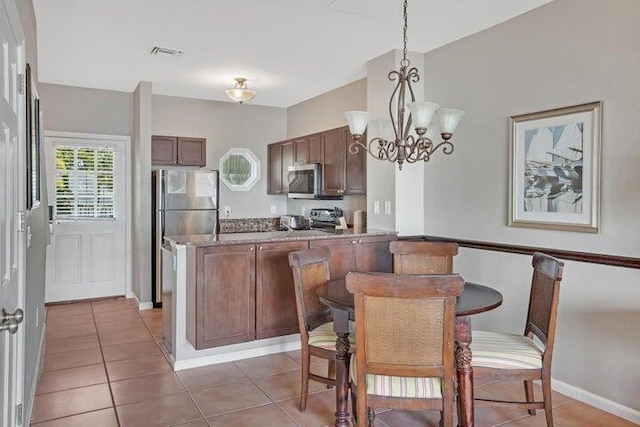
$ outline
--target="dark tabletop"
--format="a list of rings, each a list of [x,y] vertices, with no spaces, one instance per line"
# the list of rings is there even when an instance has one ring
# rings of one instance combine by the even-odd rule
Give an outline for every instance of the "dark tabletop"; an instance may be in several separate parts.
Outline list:
[[[478,284],[469,282],[465,282],[464,292],[458,297],[456,305],[456,316],[466,316],[491,310],[501,305],[503,298],[500,292],[492,288]],[[354,301],[353,294],[347,291],[344,278],[330,281],[318,287],[316,291],[321,301],[329,307],[347,311],[353,314],[354,308]]]

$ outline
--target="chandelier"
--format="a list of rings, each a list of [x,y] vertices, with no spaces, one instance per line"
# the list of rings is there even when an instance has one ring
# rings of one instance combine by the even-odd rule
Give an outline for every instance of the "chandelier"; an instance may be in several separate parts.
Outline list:
[[[461,117],[465,114],[464,111],[450,108],[441,108],[438,104],[431,102],[416,102],[412,84],[419,81],[418,69],[410,66],[410,62],[407,58],[407,0],[404,0],[403,53],[399,71],[391,71],[388,75],[389,81],[397,81],[389,102],[389,114],[392,120],[372,120],[369,132],[373,138],[367,143],[361,140],[369,122],[370,114],[365,111],[350,111],[345,113],[353,139],[349,146],[350,153],[355,154],[362,148],[374,158],[398,163],[399,170],[402,170],[403,163],[427,162],[441,146],[444,154],[452,154],[454,147],[450,141]],[[443,141],[437,143],[432,140],[436,135],[431,124],[435,114],[439,117],[440,134]],[[405,107],[405,100],[410,98],[411,102],[406,104],[407,114]],[[415,130],[415,135],[411,133],[412,123]]]
[[[245,78],[237,77],[239,78],[235,78],[236,83],[233,88],[225,90],[226,95],[231,99],[241,104],[250,100],[255,96],[256,92],[247,88],[246,82]]]

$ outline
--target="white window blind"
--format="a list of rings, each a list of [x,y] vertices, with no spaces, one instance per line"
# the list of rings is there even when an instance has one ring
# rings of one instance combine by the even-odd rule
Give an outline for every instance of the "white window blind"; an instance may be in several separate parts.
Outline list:
[[[114,148],[106,147],[78,146],[61,146],[56,146],[56,214],[57,218],[82,219],[109,219],[115,217],[114,194],[114,182],[115,152]]]

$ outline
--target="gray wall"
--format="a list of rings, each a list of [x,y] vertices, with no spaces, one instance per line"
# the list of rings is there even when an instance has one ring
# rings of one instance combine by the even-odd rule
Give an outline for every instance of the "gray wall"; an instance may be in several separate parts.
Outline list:
[[[249,148],[260,160],[261,178],[251,190],[231,192],[221,181],[219,198],[221,207],[229,206],[231,210],[230,218],[263,217],[272,216],[270,208],[276,206],[276,215],[286,214],[286,197],[267,195],[267,144],[285,139],[286,131],[286,111],[282,108],[257,106],[249,104],[241,105],[233,103],[154,95],[152,99],[153,111],[152,134],[197,137],[204,137],[207,141],[207,168],[219,169],[219,159],[232,147]]]
[[[133,94],[134,102],[133,110],[132,167],[132,282],[132,289],[141,303],[152,303],[152,255],[151,250],[152,246],[151,229],[152,216],[151,199],[151,145],[152,123],[152,83],[140,81]]]
[[[343,112],[353,110],[367,110],[367,79],[361,79],[287,108],[287,137],[292,138],[347,125]]]
[[[367,79],[361,79],[354,82],[287,108],[287,138],[293,138],[347,125],[343,112],[353,110],[367,110]],[[366,196],[344,196],[343,201],[315,201],[286,199],[286,209],[288,213],[309,215],[309,210],[313,208],[327,208],[338,207],[342,209],[348,222],[352,224],[352,215],[355,210],[366,210]]]
[[[131,136],[133,124],[133,93],[114,91],[41,83],[39,89],[44,113],[46,130],[72,132]]]
[[[45,164],[41,161],[41,205],[26,212],[26,224],[32,235],[30,246],[26,249],[25,274],[25,294],[24,307],[25,317],[22,327],[25,339],[24,392],[24,409],[27,416],[31,413],[41,354],[41,347],[43,338],[45,281],[46,249],[48,239],[47,206],[48,202],[46,191],[47,185]],[[36,21],[32,1],[16,1],[20,17],[25,40],[25,59],[30,65],[36,81],[38,76],[37,55],[37,44]],[[36,83],[39,89],[40,85]]]
[[[640,122],[637,118],[640,93],[640,56],[638,48],[640,37],[640,2],[633,0],[558,0],[499,25],[428,53],[425,57],[425,98],[468,111],[454,137],[456,148],[451,157],[434,159],[426,166],[425,187],[426,234],[637,257],[640,256],[640,234],[636,223],[640,206]],[[508,227],[508,117],[515,115],[598,100],[603,100],[602,180],[601,227],[599,234],[539,230]],[[552,375],[555,379],[634,410],[640,410],[640,366],[635,358],[640,352],[637,327],[640,322],[640,271],[569,262],[566,268],[561,294],[557,342]],[[474,319],[477,327],[522,332],[531,272],[529,257],[464,249],[457,258],[455,268],[468,280],[485,282],[501,289],[505,296],[504,307]]]

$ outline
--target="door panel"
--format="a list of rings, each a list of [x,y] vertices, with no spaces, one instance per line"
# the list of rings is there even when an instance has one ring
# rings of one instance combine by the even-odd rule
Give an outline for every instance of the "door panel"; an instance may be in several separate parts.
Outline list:
[[[25,113],[25,97],[18,94],[17,73],[24,73],[25,65],[18,13],[13,2],[1,1],[0,6],[0,249],[0,310],[4,309],[13,314],[17,308],[24,308],[24,270],[25,248],[24,233],[18,231],[18,212],[23,204],[23,186],[26,175],[23,149],[26,145],[24,141]],[[19,325],[17,333],[12,335],[7,331],[0,331],[0,427],[12,427],[16,425],[16,405],[23,402],[24,323]]]
[[[56,238],[56,243],[55,252],[61,254],[67,254],[63,256],[56,257],[56,283],[61,284],[80,284],[82,276],[81,254],[82,250],[81,235],[67,235]]]
[[[56,215],[52,244],[47,250],[48,271],[46,285],[46,301],[51,302],[124,295],[126,294],[126,194],[126,174],[125,145],[123,140],[93,138],[89,136],[73,137],[46,137],[48,174],[56,178],[49,187],[49,198],[51,205],[64,207]],[[67,160],[63,169],[61,158],[55,159],[58,147],[74,160]],[[88,153],[95,149],[93,156],[86,160],[80,156]],[[93,212],[93,200],[98,207]],[[112,158],[113,169],[103,165],[111,164]],[[69,212],[75,212],[78,216],[74,218]],[[97,169],[91,170],[94,160]],[[63,206],[57,198],[59,193],[61,198]],[[109,213],[113,204],[113,214]],[[63,212],[69,215],[62,217]],[[87,208],[90,213],[85,214]]]
[[[115,261],[116,257],[115,248],[115,240],[113,234],[92,234],[89,236],[90,244],[90,275],[89,282],[110,281],[114,280],[114,273],[116,269]]]

